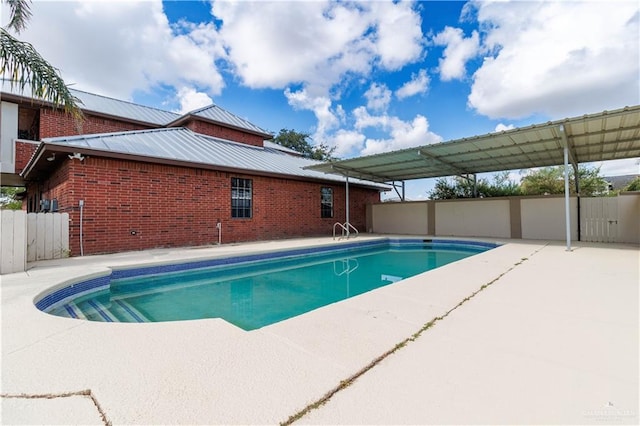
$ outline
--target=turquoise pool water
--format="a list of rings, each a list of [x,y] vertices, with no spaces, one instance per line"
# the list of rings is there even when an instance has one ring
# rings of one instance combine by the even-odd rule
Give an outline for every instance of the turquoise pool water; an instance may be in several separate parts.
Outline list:
[[[416,243],[354,248],[346,251],[314,253],[182,271],[110,280],[108,288],[85,294],[48,311],[55,315],[75,317],[95,321],[134,322],[150,322],[173,321],[209,318],[221,318],[245,330],[257,329],[372,290],[490,249],[484,246],[444,245],[436,248],[430,244]]]

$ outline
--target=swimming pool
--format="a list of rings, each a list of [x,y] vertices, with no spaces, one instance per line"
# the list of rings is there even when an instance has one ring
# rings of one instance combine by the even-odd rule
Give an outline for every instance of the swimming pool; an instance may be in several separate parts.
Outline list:
[[[213,318],[221,318],[245,330],[257,329],[375,289],[487,250],[497,246],[491,243],[443,240],[384,239],[379,240],[267,253],[178,264],[159,265],[113,270],[109,275],[90,279],[61,288],[46,294],[35,303],[39,309],[52,315],[108,322],[155,322]]]

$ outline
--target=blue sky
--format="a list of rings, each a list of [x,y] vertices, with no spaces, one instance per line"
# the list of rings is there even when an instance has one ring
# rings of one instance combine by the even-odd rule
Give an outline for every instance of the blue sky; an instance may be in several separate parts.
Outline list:
[[[239,1],[40,1],[33,2],[31,26],[19,36],[32,43],[41,54],[59,68],[65,81],[79,89],[175,111],[188,111],[213,102],[274,133],[286,127],[311,134],[313,141],[335,147],[339,157],[347,158],[460,138],[569,117],[640,104],[640,4],[636,1],[425,1],[421,2]],[[603,173],[613,175],[639,172],[638,160],[602,164]],[[434,181],[413,182],[407,186],[410,199],[424,198]]]

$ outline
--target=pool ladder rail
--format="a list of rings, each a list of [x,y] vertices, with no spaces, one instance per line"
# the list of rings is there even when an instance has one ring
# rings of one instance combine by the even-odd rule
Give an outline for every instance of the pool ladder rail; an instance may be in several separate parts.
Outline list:
[[[348,221],[343,224],[339,222],[335,222],[333,226],[333,238],[335,241],[336,237],[336,228],[339,227],[341,228],[341,235],[339,239],[343,239],[344,238],[348,239],[352,235],[355,237],[357,237],[359,233],[357,229],[352,225]],[[349,230],[351,229],[354,231],[353,233]]]
[[[359,261],[355,258],[344,258],[346,259],[336,260],[333,261],[334,275],[339,276],[346,274],[348,275],[355,271],[359,266]],[[337,265],[340,265],[340,269],[337,268]]]

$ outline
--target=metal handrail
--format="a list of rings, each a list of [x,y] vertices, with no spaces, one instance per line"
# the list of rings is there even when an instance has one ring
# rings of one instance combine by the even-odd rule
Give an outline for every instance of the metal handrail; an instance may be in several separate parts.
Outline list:
[[[349,274],[355,271],[359,267],[359,263],[357,259],[353,258],[345,258],[347,259],[336,260],[333,262],[334,274],[337,276],[341,276],[345,274]],[[341,262],[342,264],[342,268],[341,272],[338,273],[336,269],[336,262]],[[355,264],[352,268],[351,263],[352,259],[355,263]]]
[[[338,226],[342,229],[342,233],[341,238],[343,238],[346,236],[347,240],[351,234],[349,230],[349,228],[353,229],[355,232],[354,238],[355,236],[356,238],[359,234],[358,230],[352,225],[348,221],[343,224],[339,222],[335,222],[333,226],[333,238],[335,241],[336,235],[336,227]]]
[[[355,236],[356,238],[359,234],[359,231],[352,225],[350,224],[352,223],[346,222],[345,221],[345,225],[349,228],[353,229],[355,232]]]

